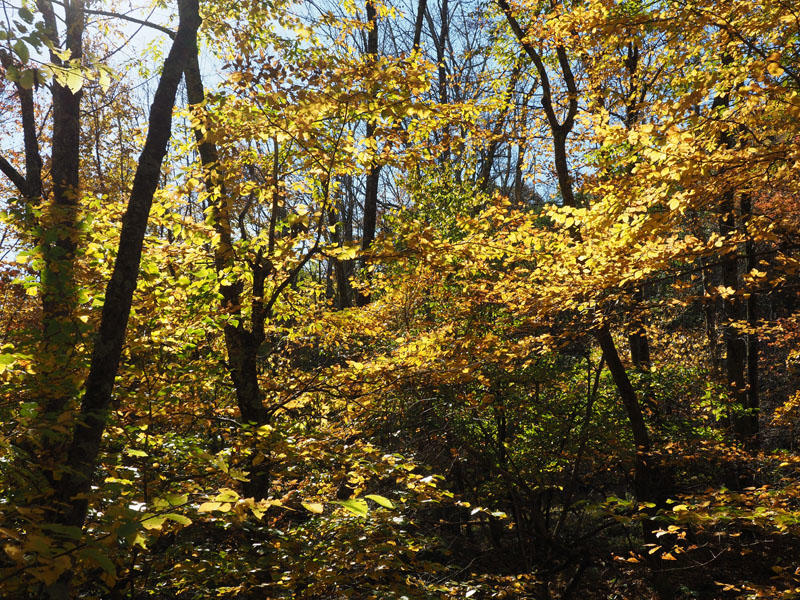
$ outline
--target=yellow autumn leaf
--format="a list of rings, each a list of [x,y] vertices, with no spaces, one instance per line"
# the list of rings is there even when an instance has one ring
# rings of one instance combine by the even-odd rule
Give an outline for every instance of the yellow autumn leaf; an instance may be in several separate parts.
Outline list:
[[[308,502],[302,502],[301,505],[307,510],[312,513],[317,514],[322,514],[324,509],[324,505],[320,503]]]
[[[767,70],[770,75],[774,77],[778,77],[783,76],[784,70],[778,63],[774,62],[767,63]]]
[[[209,502],[205,502],[199,505],[198,512],[202,513],[211,512],[219,510],[223,505],[223,503],[210,501]]]

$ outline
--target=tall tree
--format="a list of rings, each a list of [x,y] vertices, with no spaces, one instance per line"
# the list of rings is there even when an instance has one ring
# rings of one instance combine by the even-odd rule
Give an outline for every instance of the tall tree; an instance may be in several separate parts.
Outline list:
[[[200,23],[198,0],[179,0],[179,24],[174,40],[164,63],[149,115],[147,137],[139,159],[126,211],[122,223],[119,245],[111,277],[106,287],[105,298],[99,328],[93,344],[89,373],[83,387],[83,392],[74,430],[63,461],[70,468],[54,483],[55,491],[56,522],[80,527],[85,520],[88,506],[86,495],[91,485],[111,402],[114,384],[124,343],[134,290],[137,282],[144,238],[154,194],[159,183],[161,168],[171,133],[172,114],[181,77],[194,45]]]
[[[362,250],[368,250],[374,241],[376,232],[378,200],[381,166],[377,161],[373,160],[368,167],[365,186],[364,205],[362,225],[362,240],[361,244]],[[378,14],[375,3],[371,0],[367,0],[366,4],[367,30],[366,56],[369,64],[375,65],[379,57],[379,49]],[[374,144],[376,128],[374,122],[367,120],[366,125],[366,138]],[[369,302],[369,294],[358,293],[357,298],[357,305],[362,306]]]

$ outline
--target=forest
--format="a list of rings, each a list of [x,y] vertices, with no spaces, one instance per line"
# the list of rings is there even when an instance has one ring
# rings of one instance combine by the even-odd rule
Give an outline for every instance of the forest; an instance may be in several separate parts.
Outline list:
[[[800,598],[800,7],[791,0],[49,0],[0,1],[0,599],[464,599],[607,600]]]

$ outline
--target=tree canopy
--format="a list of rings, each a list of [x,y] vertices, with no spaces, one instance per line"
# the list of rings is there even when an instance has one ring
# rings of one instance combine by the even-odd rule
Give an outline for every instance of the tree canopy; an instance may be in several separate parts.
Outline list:
[[[789,0],[555,0],[427,1],[179,0],[146,4],[76,0],[2,0],[0,56],[0,596],[11,598],[382,598],[795,598],[800,590],[800,349],[800,13]]]

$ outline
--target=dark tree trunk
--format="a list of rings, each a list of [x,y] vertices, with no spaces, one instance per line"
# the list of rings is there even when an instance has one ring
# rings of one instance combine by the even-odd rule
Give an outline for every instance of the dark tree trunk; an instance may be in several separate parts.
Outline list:
[[[553,98],[550,77],[554,70],[552,66],[547,66],[538,50],[516,18],[507,0],[496,0],[514,34],[536,67],[542,91],[541,102],[550,127],[553,140],[554,162],[564,206],[577,207],[578,203],[573,190],[573,179],[570,173],[566,148],[566,141],[573,128],[578,109],[578,93],[576,80],[565,48],[561,46],[556,47],[556,57],[566,89],[569,95],[563,120],[559,120]],[[611,373],[626,410],[636,450],[635,457],[634,484],[637,497],[661,504],[665,501],[671,486],[652,456],[650,440],[639,401],[620,359],[608,326],[604,325],[594,333],[601,347],[603,358]],[[644,522],[645,534],[650,534],[653,529]],[[578,240],[580,234],[575,230],[572,235]]]
[[[375,238],[377,222],[377,205],[381,166],[373,159],[366,176],[362,231],[362,241],[361,248],[365,251],[370,248]],[[378,17],[376,8],[372,1],[368,0],[366,4],[367,19],[369,26],[366,51],[370,61],[376,62],[378,58]],[[369,303],[369,293],[359,293],[356,298],[358,306],[363,306]],[[366,128],[366,136],[369,140],[375,136],[375,126],[371,121],[367,121]]]
[[[329,208],[328,217],[329,225],[334,226],[334,240],[339,246],[352,241],[352,206],[348,209],[349,200],[352,194],[350,177],[345,177],[342,183],[343,187],[338,218],[336,209],[333,205]],[[352,261],[335,258],[330,258],[334,277],[336,306],[341,309],[351,307],[353,303],[352,289],[350,283],[350,278],[352,274]]]
[[[758,322],[758,306],[759,296],[755,291],[751,291],[747,299],[746,310],[749,329],[747,336],[747,399],[746,406],[748,410],[747,421],[751,444],[758,445],[760,404],[759,393],[759,337],[757,332]],[[752,211],[752,202],[749,194],[742,197],[742,206],[743,226],[747,239],[745,246],[747,272],[751,271],[757,267],[758,262],[755,252],[755,244],[750,233],[746,231],[748,221]]]
[[[649,436],[638,399],[621,361],[609,329],[608,325],[603,325],[595,334],[601,349],[604,361],[608,367],[621,398],[629,420],[634,441],[638,452],[646,453],[650,451],[650,443]]]
[[[712,292],[714,285],[713,277],[714,273],[711,268],[707,266],[705,259],[701,257],[701,274],[703,290],[703,310],[706,335],[708,342],[712,368],[716,374],[719,372],[721,366],[718,345],[717,322],[718,303],[712,296]]]
[[[627,101],[625,105],[625,117],[624,121],[626,129],[631,130],[638,121],[640,113],[639,107],[640,83],[637,77],[640,56],[638,44],[629,41],[627,48],[627,56],[625,62],[628,78]],[[649,340],[641,318],[637,315],[633,318],[629,328],[629,343],[631,359],[637,370],[648,373],[651,365]],[[645,298],[645,292],[643,284],[635,291],[633,299],[639,305]],[[633,170],[633,165],[630,166],[629,172]]]
[[[223,312],[240,317],[236,325],[228,324],[224,326],[228,371],[232,381],[242,422],[249,427],[258,427],[268,423],[269,415],[263,403],[263,398],[258,379],[258,355],[265,338],[264,329],[265,310],[261,301],[254,301],[251,329],[247,330],[241,316],[242,290],[244,285],[240,281],[220,285]],[[196,130],[195,135],[202,164],[204,168],[205,187],[210,196],[215,230],[220,239],[215,249],[215,266],[219,274],[234,264],[231,222],[225,187],[214,175],[218,166],[218,151],[214,143],[208,141],[200,130]],[[199,68],[196,42],[184,72],[189,104],[200,108],[206,98]],[[244,496],[261,499],[267,496],[270,482],[269,461],[264,461],[257,465],[250,464],[248,481],[243,484]],[[279,193],[277,172],[273,174],[275,189],[269,224],[269,254],[274,249]],[[266,268],[261,264],[253,264],[254,296],[263,291]]]
[[[523,167],[526,148],[522,142],[517,145],[517,158],[514,170],[514,184],[513,189],[514,207],[520,210],[523,206],[524,189],[523,172]]]
[[[76,348],[79,341],[79,331],[74,316],[77,305],[77,290],[75,282],[75,256],[79,234],[78,220],[80,193],[80,107],[82,90],[74,91],[54,80],[52,87],[52,141],[50,174],[52,182],[51,201],[43,205],[42,230],[47,232],[41,239],[44,267],[41,273],[41,284],[43,343],[40,349],[43,367],[41,371],[42,446],[54,459],[63,452],[66,436],[57,434],[52,426],[62,414],[69,402],[77,397],[80,384]],[[64,48],[70,52],[73,59],[81,60],[83,55],[83,37],[85,18],[82,1],[77,1],[64,8]],[[45,33],[55,49],[61,47],[55,14],[50,0],[38,0],[37,5],[44,18]],[[61,64],[61,59],[52,51],[49,58],[56,64]],[[26,149],[34,143],[26,139]]]
[[[723,300],[722,307],[724,321],[723,336],[726,351],[725,366],[725,373],[728,385],[734,401],[734,410],[731,416],[731,422],[735,434],[740,441],[750,443],[756,433],[750,414],[740,412],[748,408],[748,396],[746,370],[747,366],[747,339],[734,324],[748,317],[739,296],[739,270],[738,247],[732,247],[722,261],[722,285],[730,291],[728,297]],[[738,233],[736,218],[734,190],[727,190],[719,197],[719,224],[720,234],[724,240]],[[727,130],[719,135],[719,143],[727,148],[733,148],[736,143],[735,135]],[[730,106],[730,97],[728,93],[715,97],[712,103],[712,108],[717,109]],[[726,53],[722,59],[724,65],[730,64],[732,60]]]
[[[414,30],[413,43],[412,48],[414,51],[419,50],[421,41],[421,36],[425,13],[427,9],[427,0],[419,0],[418,4]]]
[[[492,171],[496,155],[501,139],[506,128],[507,119],[511,110],[513,97],[519,77],[521,73],[521,65],[515,65],[510,77],[508,86],[504,95],[504,105],[500,112],[492,129],[492,135],[484,157],[478,177],[478,186],[487,191],[491,180]],[[520,161],[517,166],[521,168]]]
[[[637,314],[631,321],[628,337],[631,357],[631,360],[636,369],[643,372],[649,372],[651,367],[650,352],[650,348],[647,333],[640,317]],[[641,287],[634,293],[634,300],[638,303],[644,299],[644,293]]]
[[[35,116],[33,90],[25,88],[17,82],[15,87],[19,100],[22,125],[25,161],[25,171],[24,175],[2,156],[0,156],[0,170],[13,184],[23,197],[26,225],[31,226],[33,222],[32,208],[42,200],[43,189],[42,180],[42,161],[39,149]],[[0,48],[0,64],[6,69],[12,66],[14,62],[10,54]]]
[[[734,432],[741,441],[748,442],[754,433],[751,429],[751,423],[748,415],[740,413],[748,406],[746,373],[747,359],[747,344],[745,335],[741,333],[735,324],[744,318],[742,302],[736,293],[739,289],[739,261],[735,249],[722,260],[722,285],[733,293],[723,300],[723,314],[725,322],[723,330],[723,339],[726,351],[725,364],[725,373],[727,382],[734,401],[734,409],[731,419]],[[735,234],[737,230],[735,212],[732,192],[726,192],[720,203],[720,235],[724,238]]]
[[[56,490],[57,522],[80,527],[85,520],[88,504],[84,496],[89,490],[94,473],[120,359],[138,273],[144,237],[151,207],[171,133],[171,121],[177,90],[185,64],[191,53],[200,22],[198,0],[179,0],[180,24],[162,72],[150,112],[147,138],[139,160],[127,209],[123,217],[119,246],[112,274],[107,286],[99,330],[95,340],[89,372],[73,438],[65,462],[70,468],[58,483]]]
[[[571,175],[569,170],[566,146],[566,142],[569,131],[562,127],[553,131],[554,153],[554,159],[557,176],[564,206],[573,207],[577,207],[577,203],[573,192]]]
[[[573,128],[578,109],[578,91],[575,77],[565,49],[561,46],[556,47],[556,55],[564,83],[569,95],[566,112],[563,121],[559,121],[553,99],[550,78],[553,69],[546,66],[541,55],[517,20],[507,0],[497,0],[497,4],[503,12],[513,32],[524,49],[535,65],[542,90],[541,103],[550,127],[553,140],[554,163],[563,203],[567,207],[578,207],[573,188],[573,181],[569,167],[566,145],[567,139]]]
[[[662,506],[669,494],[671,486],[652,454],[651,442],[639,400],[622,363],[607,324],[595,332],[595,336],[601,348],[603,359],[608,367],[621,398],[628,418],[636,451],[634,470],[634,485],[637,498],[642,501],[650,501]]]

